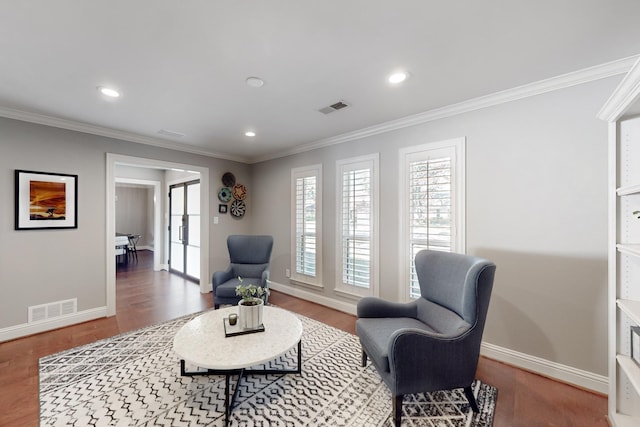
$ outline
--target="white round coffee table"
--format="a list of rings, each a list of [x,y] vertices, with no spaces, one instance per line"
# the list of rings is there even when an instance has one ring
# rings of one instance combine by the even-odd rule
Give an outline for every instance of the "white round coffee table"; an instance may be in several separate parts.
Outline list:
[[[225,375],[225,421],[227,425],[235,402],[241,379],[244,375],[255,374],[301,373],[301,348],[302,324],[299,318],[292,313],[276,307],[264,306],[263,319],[264,331],[225,337],[224,319],[232,313],[238,313],[237,305],[210,311],[188,322],[179,330],[174,338],[173,349],[180,358],[182,376],[206,375]],[[297,369],[289,370],[245,369],[276,359],[298,344]],[[231,375],[239,375],[233,397],[229,397],[230,379]],[[207,370],[187,372],[185,368],[185,362]]]

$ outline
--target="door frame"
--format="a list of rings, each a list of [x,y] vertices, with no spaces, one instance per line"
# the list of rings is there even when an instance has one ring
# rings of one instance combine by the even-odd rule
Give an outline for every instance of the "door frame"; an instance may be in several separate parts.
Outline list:
[[[201,213],[203,220],[201,224],[200,280],[199,284],[201,293],[211,292],[209,256],[209,222],[210,212],[209,169],[205,167],[151,159],[107,153],[106,158],[106,222],[105,233],[106,255],[105,261],[106,283],[106,300],[107,316],[112,316],[116,314],[116,283],[115,250],[115,174],[116,164],[137,167],[168,169],[175,169],[196,172],[200,173],[201,185],[200,191]]]

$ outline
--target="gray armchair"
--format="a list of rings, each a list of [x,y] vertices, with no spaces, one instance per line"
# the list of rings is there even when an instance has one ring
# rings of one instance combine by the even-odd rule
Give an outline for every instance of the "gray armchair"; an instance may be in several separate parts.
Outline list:
[[[479,410],[471,388],[477,367],[482,336],[490,299],[496,267],[492,262],[467,255],[423,250],[415,256],[416,271],[422,297],[409,303],[394,303],[371,297],[363,298],[357,305],[356,331],[362,346],[362,365],[366,366],[368,356],[392,393],[393,416],[396,426],[400,426],[403,395],[409,394],[462,388],[474,413]]]
[[[240,297],[236,296],[235,289],[239,282],[238,276],[242,277],[244,285],[252,284],[268,288],[269,270],[270,259],[273,245],[273,237],[266,235],[230,235],[227,239],[227,244],[230,260],[230,266],[224,271],[215,272],[212,277],[214,308],[219,308],[220,304],[236,304],[240,301]],[[264,296],[266,304],[268,296]]]

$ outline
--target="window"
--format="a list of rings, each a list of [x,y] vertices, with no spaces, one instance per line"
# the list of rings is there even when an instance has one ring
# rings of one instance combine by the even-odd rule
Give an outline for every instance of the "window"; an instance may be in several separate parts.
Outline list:
[[[292,169],[292,210],[293,224],[291,249],[292,257],[291,263],[293,270],[291,277],[292,280],[308,284],[320,286],[322,266],[321,257],[321,229],[322,221],[321,217],[322,171],[322,165],[316,165],[308,167]]]
[[[464,252],[464,137],[405,149],[400,151],[401,190],[401,274],[400,283],[404,284],[401,290],[401,298],[405,301],[419,297],[420,291],[415,271],[414,260],[416,253],[423,249],[427,249],[451,252]]]
[[[378,154],[337,161],[336,193],[337,197],[336,204],[337,217],[336,222],[337,235],[336,268],[336,289],[348,293],[358,295],[378,295],[377,279],[378,253],[377,240],[378,232],[377,228],[378,206]]]

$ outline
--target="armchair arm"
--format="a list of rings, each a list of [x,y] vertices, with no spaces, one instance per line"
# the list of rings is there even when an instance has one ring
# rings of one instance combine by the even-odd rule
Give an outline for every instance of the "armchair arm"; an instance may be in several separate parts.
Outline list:
[[[402,329],[395,332],[391,337],[388,348],[389,364],[395,384],[397,394],[401,394],[465,387],[469,386],[475,377],[479,355],[480,339],[472,328],[461,335],[451,336],[423,331],[416,329]]]
[[[269,281],[270,273],[268,268],[263,271],[261,279],[262,287],[268,290],[269,286]],[[264,296],[264,303],[266,304],[268,303],[269,291],[267,291],[267,292]]]
[[[415,302],[407,303],[396,303],[373,297],[364,297],[357,303],[357,318],[364,318],[397,317],[405,317],[416,318],[417,314],[417,306]]]
[[[262,287],[267,288],[268,286],[268,281],[270,276],[270,272],[268,268],[262,272],[261,279]]]
[[[229,266],[226,270],[222,271],[218,271],[214,273],[212,277],[212,281],[213,291],[215,292],[217,286],[224,283],[233,278],[233,267]]]

